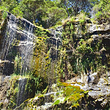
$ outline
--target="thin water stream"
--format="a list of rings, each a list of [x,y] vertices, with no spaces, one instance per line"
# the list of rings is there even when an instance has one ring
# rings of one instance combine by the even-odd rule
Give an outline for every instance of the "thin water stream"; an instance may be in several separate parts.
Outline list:
[[[8,13],[7,22],[6,26],[7,26],[5,31],[5,35],[3,36],[1,40],[2,40],[2,46],[0,54],[0,59],[3,60],[10,60],[8,61],[13,62],[15,61],[15,57],[18,56],[22,62],[21,61],[22,71],[22,75],[28,70],[29,70],[31,63],[31,62],[33,51],[34,42],[35,36],[33,33],[33,31],[35,27],[33,24],[28,21],[24,19],[20,19],[16,18],[17,17],[13,15]],[[21,29],[18,27],[22,27],[22,29]]]

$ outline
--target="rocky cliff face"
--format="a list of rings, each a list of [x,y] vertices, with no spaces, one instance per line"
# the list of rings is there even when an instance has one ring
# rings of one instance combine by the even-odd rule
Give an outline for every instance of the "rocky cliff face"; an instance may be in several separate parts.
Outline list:
[[[20,65],[22,66],[20,72],[21,70],[22,74],[27,70],[28,70],[31,64],[32,55],[33,53],[34,41],[35,37],[33,33],[34,31],[35,26],[31,23],[25,19],[15,18],[17,17],[11,14],[9,12],[6,20],[4,24],[5,25],[2,30],[1,35],[3,36],[0,39],[1,43],[0,54],[0,59],[3,60],[8,60],[10,63],[10,65],[14,65],[13,64],[13,62],[16,61],[15,63],[19,63],[15,60],[21,60],[22,64]],[[8,75],[14,72],[12,71],[7,71],[7,72],[5,71],[7,68],[11,68],[10,66],[8,67],[8,65],[7,63],[4,67],[3,72],[3,74]]]
[[[34,80],[32,83],[31,79],[28,78],[14,78],[12,82],[11,83],[11,79],[9,75],[13,74],[13,72],[20,75],[20,74],[23,75],[30,69],[32,64],[33,52],[35,36],[33,33],[34,33],[35,26],[31,23],[25,19],[18,18],[12,14],[8,13],[6,20],[3,22],[1,31],[0,36],[0,92],[0,106],[6,109],[11,105],[11,108],[15,108],[16,106],[16,105],[20,105],[22,102],[31,97],[34,97],[35,93],[35,91]],[[26,86],[28,83],[30,79],[31,83],[30,85],[33,85],[32,89],[34,89],[30,92],[28,88],[26,91]],[[13,105],[11,102],[11,99],[17,104]],[[13,89],[12,87],[15,82],[15,84]],[[13,93],[10,92],[11,88],[13,92]],[[14,80],[16,79],[16,81]]]
[[[8,13],[7,19],[5,21],[1,30],[0,45],[1,43],[0,52],[0,59],[3,60],[7,60],[8,62],[8,64],[4,61],[5,62],[4,65],[1,70],[3,74],[8,75],[12,74],[13,73],[14,65],[12,64],[21,62],[20,66],[22,67],[18,70],[20,74],[21,74],[25,73],[32,65],[32,60],[33,52],[35,41],[36,36],[35,35],[36,31],[35,31],[37,27],[36,27],[30,22],[23,18],[18,18],[12,14]],[[46,33],[48,34],[46,35],[50,37],[47,40],[48,46],[49,51],[50,49],[50,57],[54,60],[56,59],[58,52],[58,50],[57,50],[61,44],[61,33],[62,27],[58,27],[56,30],[50,29],[50,33]],[[11,68],[10,72],[9,70],[8,72],[8,68]]]
[[[2,25],[3,25],[0,34],[0,76],[0,91],[1,89],[0,96],[0,107],[2,107],[6,109],[11,105],[12,108],[14,108],[17,106],[18,106],[27,99],[30,98],[34,97],[35,93],[35,83],[33,79],[32,80],[28,78],[17,77],[11,81],[10,75],[14,73],[12,72],[15,72],[15,74],[22,75],[24,75],[27,71],[31,69],[33,56],[33,52],[35,41],[36,36],[35,35],[36,31],[35,31],[37,27],[36,27],[30,22],[23,18],[18,18],[12,14],[8,13],[6,20],[4,21]],[[52,29],[51,35],[50,33],[47,33],[47,34],[50,38],[47,39],[49,50],[50,48],[50,56],[54,61],[57,57],[58,49],[61,44],[60,38],[61,36],[57,37],[57,30],[56,29],[54,33]],[[15,105],[12,104],[10,99],[8,98],[12,98],[12,100],[14,100]],[[11,93],[10,89],[13,89],[13,91],[13,93]],[[9,76],[8,80],[6,82],[7,77]],[[30,85],[32,85],[32,88],[30,88]],[[7,105],[6,107],[5,105],[5,101]],[[12,88],[10,87],[14,86],[14,88]],[[12,84],[15,83],[15,85]],[[29,84],[29,85],[26,84],[30,83]],[[14,90],[18,90],[16,91],[14,91]],[[27,86],[27,90],[26,88]],[[8,97],[7,95],[8,93]]]
[[[89,24],[88,30],[88,34],[90,34],[93,39],[93,43],[91,44],[95,45],[99,42],[101,41],[101,45],[99,49],[100,55],[102,58],[102,64],[105,65],[103,64],[107,65],[109,70],[110,70],[110,24],[100,24],[102,25],[91,24],[90,26]]]
[[[104,67],[99,70],[95,73],[91,71],[89,76],[83,74],[81,78],[76,77],[68,82],[69,84],[77,86],[86,91],[88,91],[88,97],[84,97],[81,101],[81,109],[79,106],[79,109],[90,110],[90,108],[98,110],[101,109],[109,108],[110,104],[110,72],[109,74],[110,68],[110,24],[102,24],[98,25],[86,20],[86,24],[85,25],[81,27],[80,28],[79,22],[75,21],[76,22],[72,23],[73,27],[66,27],[70,24],[65,24],[62,26],[54,30],[55,29],[49,29],[50,32],[49,37],[47,40],[48,50],[50,50],[50,57],[52,58],[53,64],[56,59],[57,59],[59,50],[58,49],[61,44],[62,46],[62,32],[63,30],[67,31],[66,35],[63,37],[67,37],[65,43],[66,50],[67,58],[68,59],[70,60],[74,54],[76,50],[77,46],[80,46],[80,39],[85,39],[85,37],[88,37],[86,41],[88,41],[83,43],[91,47],[96,48],[93,54],[96,58],[101,57],[102,65],[108,67],[106,71],[105,72]],[[5,107],[6,104],[10,104],[8,103],[12,101],[9,101],[11,96],[7,96],[8,92],[6,91],[9,91],[13,83],[8,85],[7,81],[10,81],[10,77],[4,76],[2,75],[9,75],[13,73],[14,67],[16,67],[16,68],[15,72],[20,74],[23,75],[26,71],[30,69],[32,62],[31,64],[32,59],[34,46],[34,42],[36,37],[34,34],[35,30],[36,27],[31,23],[25,19],[17,18],[13,15],[9,13],[8,14],[7,18],[4,22],[4,25],[1,30],[0,39],[0,81],[0,91],[1,89],[0,95],[4,97],[4,98],[0,97],[1,106]],[[31,99],[25,103],[31,105],[35,105],[31,107],[27,106],[28,109],[37,108],[42,110],[45,109],[49,109],[49,108],[54,110],[54,107],[63,109],[68,110],[71,104],[69,102],[69,104],[64,101],[64,99],[66,98],[55,95],[61,91],[57,91],[54,87],[55,91],[52,88],[52,92],[50,93],[45,94],[44,97],[38,98],[40,97],[36,97],[33,99]],[[25,88],[28,82],[27,83],[28,78],[18,78],[14,83],[19,83],[19,87],[14,85],[13,86],[14,90],[20,90],[14,92],[15,94],[14,95],[16,99],[15,101],[16,105],[11,104],[13,105],[13,108],[20,109],[21,109],[21,106],[18,106],[22,103],[28,98],[34,97],[35,93],[35,88],[34,81],[31,83],[30,79],[29,79],[32,90],[31,92],[26,91]],[[57,99],[58,97],[58,100],[62,98],[62,100],[60,104],[56,106],[53,106],[53,104]],[[72,40],[66,41],[71,37],[70,34],[74,34],[72,35],[73,43]],[[99,45],[98,48],[94,46],[98,44],[100,41],[100,45]],[[90,77],[91,81],[87,81],[88,77]],[[53,97],[55,97],[55,100],[49,100]],[[68,68],[68,63],[66,63],[67,68],[65,67],[67,70]],[[73,28],[75,29],[74,33],[72,33]],[[84,57],[87,57],[87,55],[92,55],[90,54],[85,55]],[[69,61],[73,64],[73,60]],[[81,66],[78,63],[77,67]],[[82,30],[85,31],[82,34]],[[50,98],[48,101],[46,99]],[[96,60],[98,59],[94,59],[94,61]],[[66,106],[67,103],[68,106]],[[53,95],[52,97],[50,96]],[[86,107],[84,106],[87,105]],[[84,30],[83,29],[84,26]]]

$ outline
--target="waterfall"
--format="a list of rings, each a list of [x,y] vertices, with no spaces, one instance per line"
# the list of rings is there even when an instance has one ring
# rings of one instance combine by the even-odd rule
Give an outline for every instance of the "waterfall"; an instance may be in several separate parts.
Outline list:
[[[19,78],[18,81],[19,87],[18,85],[18,90],[19,90],[17,94],[16,103],[16,108],[18,106],[26,100],[26,99],[31,98],[35,96],[35,81],[33,79],[25,78]]]
[[[5,60],[9,63],[9,62],[12,63],[12,62],[15,64],[20,62],[21,68],[16,68],[18,73],[17,74],[25,75],[31,67],[31,63],[33,56],[33,51],[35,39],[34,30],[35,26],[31,23],[25,19],[23,17],[22,19],[20,18],[15,17],[13,14],[8,13],[7,22],[6,26],[5,33],[1,40],[2,40],[2,48],[0,52],[0,59]],[[51,44],[50,49],[51,53],[50,54],[51,60],[52,58],[51,63],[47,73],[48,77],[49,85],[50,86],[55,82],[55,79],[57,75],[57,71],[56,67],[57,63],[58,53],[59,46],[61,45],[61,35],[59,30],[53,30],[54,33],[52,33],[53,35],[54,36],[49,38],[49,43]],[[26,84],[28,79],[26,78],[20,78],[19,80],[18,78],[19,87],[19,91],[17,95],[17,100],[16,98],[17,106],[18,106],[29,97],[27,97],[28,92],[25,89]],[[5,70],[7,70],[7,66],[5,64],[4,69]],[[43,67],[46,64],[41,66]],[[4,75],[7,75],[5,72]],[[45,59],[44,60],[44,64],[45,63]],[[48,99],[47,97],[47,101],[48,103]],[[8,73],[11,71],[6,72]],[[13,72],[14,71],[10,72],[13,73]],[[33,94],[32,98],[34,96]],[[8,69],[10,70],[10,68]],[[44,69],[43,71],[45,71]],[[7,74],[9,75],[11,74]],[[53,78],[54,80],[52,80]],[[33,86],[32,88],[34,88]]]
[[[18,57],[18,58],[21,62],[21,67],[20,74],[22,74],[22,75],[27,72],[26,71],[30,69],[33,52],[33,50],[35,35],[33,33],[35,26],[30,22],[23,18],[21,19],[22,18],[17,18],[12,14],[8,13],[6,28],[4,31],[5,31],[5,33],[2,38],[1,40],[2,42],[1,50],[0,55],[0,59],[5,60],[7,60],[11,62],[9,63],[13,62],[16,63],[15,60],[16,57]],[[3,67],[6,69],[8,68]]]
[[[17,106],[18,106],[29,97],[28,96],[26,89],[25,91],[25,87],[27,83],[27,79],[25,78],[23,79],[19,79],[19,91],[17,95]]]
[[[3,72],[0,67],[0,72],[4,75],[8,75],[13,74],[14,71],[16,74],[18,74],[25,75],[31,68],[31,63],[33,56],[33,51],[35,38],[34,31],[35,26],[30,22],[23,18],[18,18],[12,14],[8,13],[7,19],[6,19],[7,21],[5,25],[6,26],[2,33],[5,33],[3,34],[2,34],[2,38],[0,39],[1,43],[0,60],[0,61],[4,63]],[[16,101],[18,107],[23,101],[25,101],[27,98],[34,97],[35,93],[35,89],[34,91],[35,86],[34,84],[35,82],[28,78],[19,78],[18,81],[18,90],[19,90],[17,94]],[[27,83],[29,83],[30,81],[31,88],[26,88]],[[15,71],[14,68],[14,67],[16,64]],[[0,75],[0,80],[2,80],[1,77]],[[28,90],[31,89],[32,91]],[[11,66],[12,64],[13,66]]]
[[[49,46],[51,47],[49,47],[51,62],[50,67],[50,71],[46,74],[48,74],[48,81],[49,87],[51,87],[53,83],[57,82],[56,81],[57,73],[57,68],[58,54],[58,50],[60,46],[61,44],[62,46],[62,39],[61,41],[62,35],[61,33],[62,27],[58,27],[55,29],[49,29],[52,35],[48,40],[48,44],[51,44]],[[49,92],[52,90],[48,91]]]
[[[17,26],[16,21],[16,17],[12,15],[8,17],[10,18],[8,19],[10,19],[7,24],[6,31],[4,37],[2,41],[2,49],[0,53],[0,59],[5,60],[6,60],[6,58],[8,54],[13,42],[14,42],[14,36],[16,35],[16,31],[15,31]],[[12,19],[13,19],[13,20],[12,21]]]
[[[24,34],[25,32],[25,41],[24,39],[22,40],[21,38],[21,42],[19,44],[20,55],[22,59],[22,72],[23,74],[28,70],[31,65],[31,63],[33,52],[34,42],[35,36],[33,35],[34,25],[28,22],[25,22],[27,26],[28,25],[28,27],[26,26],[24,30],[22,30]]]

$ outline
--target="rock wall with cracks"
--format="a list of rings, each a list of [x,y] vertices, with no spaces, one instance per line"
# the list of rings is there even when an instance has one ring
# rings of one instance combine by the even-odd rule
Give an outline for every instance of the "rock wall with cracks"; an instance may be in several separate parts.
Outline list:
[[[108,106],[109,108],[110,96],[110,72],[109,74],[110,62],[110,24],[99,24],[101,25],[94,24],[90,22],[91,23],[87,23],[86,25],[87,33],[86,31],[85,35],[89,36],[93,39],[91,43],[92,46],[95,45],[101,40],[101,46],[97,52],[93,54],[99,54],[99,56],[104,57],[103,54],[106,56],[107,60],[105,63],[105,60],[101,62],[105,64],[108,66],[108,72],[105,72],[104,68],[101,69],[103,70],[101,74],[98,74],[101,72],[93,73],[91,72],[90,76],[91,80],[89,84],[90,85],[85,84],[87,77],[86,75],[80,78],[83,78],[81,79],[76,78],[71,80],[69,80],[71,81],[66,83],[74,84],[84,90],[88,90],[89,92],[88,91],[89,98],[84,98],[80,104],[82,105],[81,108],[85,110],[85,109],[90,110],[90,107],[97,110],[100,109],[104,109]],[[13,63],[15,59],[19,58],[20,61],[21,59],[22,64],[21,73],[23,73],[28,70],[32,56],[33,49],[35,36],[33,35],[34,31],[34,25],[28,21],[24,19],[17,18],[13,15],[9,13],[8,14],[7,21],[4,23],[6,23],[4,28],[1,33],[4,36],[2,36],[0,41],[1,46],[0,57],[1,61],[0,62],[0,72],[6,75],[10,75],[13,72]],[[58,37],[56,37],[56,30],[54,33],[54,30],[50,30],[52,34],[50,36],[52,37],[49,39],[47,39],[47,42],[51,44],[52,42],[52,49],[50,44],[50,48],[52,53],[54,52],[56,54],[51,55],[51,59],[52,57],[53,61],[57,53],[53,48],[56,47],[56,50],[59,46],[59,44],[61,45],[60,33],[58,33]],[[26,98],[24,96],[24,100],[21,100],[20,92],[22,93],[26,84],[26,80],[28,79],[19,79],[19,84],[21,87],[21,91],[18,92],[18,98],[17,102],[19,106]],[[35,104],[39,100],[38,96],[37,98],[35,97],[34,99],[30,99],[30,101],[33,100]],[[76,36],[77,38],[77,36],[81,37],[77,39],[81,39],[82,36],[79,30]],[[42,109],[43,105],[45,105],[47,106],[45,101],[43,104],[42,103],[38,104]],[[51,109],[55,109],[51,107],[54,102],[53,100],[49,106],[50,108]],[[33,104],[36,109],[39,106]],[[75,25],[78,31],[77,25],[79,24],[77,23]],[[22,83],[22,81],[24,85],[23,88],[21,83]],[[4,98],[4,102],[7,102],[7,98],[6,101]],[[103,51],[106,53],[101,53]],[[8,66],[11,65],[12,67]],[[11,67],[12,69],[12,70],[10,70]],[[10,69],[8,70],[7,68],[8,68]],[[51,92],[54,93],[54,92],[55,91]],[[26,92],[25,96],[27,94]],[[66,105],[65,102],[64,105]],[[49,108],[47,108],[45,109],[49,109]],[[4,71],[7,70],[6,72]],[[8,86],[7,89],[9,88]],[[88,103],[89,101],[89,105]]]
[[[2,37],[0,39],[1,48],[0,49],[0,59],[3,60],[4,60],[5,64],[3,68],[3,69],[2,73],[6,75],[9,75],[13,73],[13,63],[15,63],[14,61],[18,62],[15,60],[20,60],[21,63],[20,74],[24,74],[30,67],[32,62],[31,63],[33,52],[34,43],[35,35],[33,34],[34,32],[35,26],[30,22],[23,18],[18,18],[12,14],[8,13],[7,19],[5,20],[3,29],[2,29],[1,33]],[[8,68],[11,68],[11,70],[9,69],[8,71]]]

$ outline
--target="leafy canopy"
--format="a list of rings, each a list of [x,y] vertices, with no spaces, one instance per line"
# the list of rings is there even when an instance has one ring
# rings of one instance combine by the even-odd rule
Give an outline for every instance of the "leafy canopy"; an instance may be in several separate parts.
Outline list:
[[[0,6],[0,10],[2,10],[6,12],[6,11],[11,13],[17,16],[23,17],[32,22],[35,22],[37,18],[38,22],[38,25],[42,25],[43,27],[47,28],[56,24],[56,22],[62,19],[62,18],[66,18],[67,16],[67,14],[64,8],[60,7],[59,6],[60,3],[56,1],[44,0],[22,0],[19,2],[16,0],[1,0]]]

